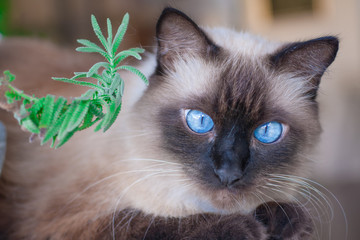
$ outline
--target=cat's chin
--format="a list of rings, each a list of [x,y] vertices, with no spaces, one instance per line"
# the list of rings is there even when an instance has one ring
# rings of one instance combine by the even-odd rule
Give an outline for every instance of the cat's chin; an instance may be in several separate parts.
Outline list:
[[[210,202],[213,207],[213,211],[216,213],[228,214],[235,213],[247,214],[253,211],[256,207],[262,203],[259,199],[250,194],[245,194],[238,190],[225,188],[214,191],[208,191],[207,195],[210,197]]]

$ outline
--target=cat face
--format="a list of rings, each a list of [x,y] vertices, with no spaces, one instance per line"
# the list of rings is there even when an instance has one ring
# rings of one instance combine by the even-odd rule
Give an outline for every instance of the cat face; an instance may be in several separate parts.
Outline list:
[[[338,48],[338,40],[333,37],[320,38],[305,42],[286,44],[271,43],[246,34],[223,30],[202,30],[190,19],[182,13],[172,9],[166,9],[160,18],[157,27],[158,46],[157,61],[157,70],[150,80],[150,85],[139,105],[143,111],[152,110],[147,115],[147,121],[153,122],[159,131],[159,151],[165,151],[173,161],[182,164],[183,171],[196,185],[201,195],[208,199],[215,208],[231,211],[239,207],[239,202],[258,204],[260,199],[274,200],[279,198],[278,193],[271,191],[265,194],[270,177],[277,174],[304,175],[304,155],[316,141],[321,131],[318,119],[318,110],[315,98],[321,76],[334,59]]]

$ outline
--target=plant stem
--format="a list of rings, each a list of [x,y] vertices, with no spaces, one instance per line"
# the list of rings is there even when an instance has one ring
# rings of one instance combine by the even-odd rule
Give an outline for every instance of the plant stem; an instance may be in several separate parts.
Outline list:
[[[31,102],[33,102],[37,101],[37,98],[32,97],[24,93],[22,92],[24,91],[19,90],[11,85],[12,84],[7,84],[7,87],[12,91],[22,98],[23,98]]]

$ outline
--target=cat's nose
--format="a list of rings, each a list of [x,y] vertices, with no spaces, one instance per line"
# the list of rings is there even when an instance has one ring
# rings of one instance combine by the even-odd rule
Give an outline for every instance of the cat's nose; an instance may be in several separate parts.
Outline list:
[[[238,168],[233,166],[234,167],[223,167],[219,169],[215,169],[214,171],[216,175],[220,181],[224,186],[229,187],[233,186],[241,180],[242,175],[242,171]]]

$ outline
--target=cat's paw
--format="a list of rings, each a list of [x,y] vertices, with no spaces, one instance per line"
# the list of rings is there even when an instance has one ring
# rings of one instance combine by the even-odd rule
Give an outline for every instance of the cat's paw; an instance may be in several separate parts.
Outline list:
[[[312,238],[313,227],[313,223],[309,215],[308,211],[301,206],[297,204],[291,203],[280,203],[270,202],[259,206],[255,211],[255,218],[260,222],[267,228],[268,240],[307,240]]]
[[[188,239],[195,240],[205,239],[207,240],[211,239],[232,240],[266,240],[266,230],[264,226],[260,223],[256,221],[253,217],[234,214],[233,215],[221,216],[217,216],[216,218],[208,219],[208,221],[198,226],[192,233]]]

